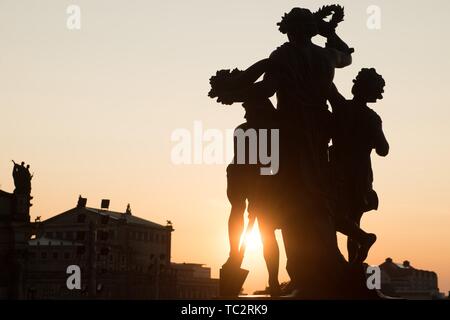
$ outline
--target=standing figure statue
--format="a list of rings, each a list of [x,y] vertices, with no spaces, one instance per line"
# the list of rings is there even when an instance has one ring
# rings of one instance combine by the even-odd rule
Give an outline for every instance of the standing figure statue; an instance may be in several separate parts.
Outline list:
[[[29,170],[30,166],[28,164],[26,167],[24,161],[23,163],[22,161],[20,165],[13,160],[12,161],[14,164],[13,171],[12,173],[14,181],[15,187],[14,193],[17,194],[24,195],[28,195],[28,197],[31,193],[31,181],[33,177]]]
[[[333,144],[330,150],[334,196],[334,211],[337,230],[348,236],[348,261],[355,264],[363,263],[366,258],[371,247],[376,240],[376,236],[365,232],[359,227],[363,213],[378,208],[378,195],[373,189],[373,173],[371,163],[371,152],[373,148],[379,156],[388,156],[389,146],[382,129],[382,122],[377,113],[368,107],[366,103],[374,103],[383,97],[385,82],[382,76],[377,73],[375,69],[363,68],[357,75],[352,89],[353,100],[346,100],[335,88],[330,97],[330,101],[333,111]]]
[[[271,206],[273,202],[269,200],[272,192],[270,185],[273,178],[269,175],[261,175],[261,169],[264,165],[258,161],[259,149],[262,145],[267,146],[266,150],[271,150],[271,139],[267,133],[276,126],[276,110],[269,99],[261,99],[253,100],[249,99],[242,104],[245,111],[246,122],[238,126],[234,133],[234,154],[233,161],[227,166],[227,195],[231,205],[231,210],[228,223],[228,228],[230,247],[230,255],[223,268],[232,270],[241,266],[244,251],[240,245],[241,237],[244,232],[244,216],[246,208],[249,215],[249,224],[247,228],[247,235],[251,229],[255,220],[257,219],[263,246],[264,257],[269,275],[269,292],[272,297],[280,296],[280,285],[278,280],[279,264],[279,248],[275,235],[275,231],[278,227],[275,209]],[[252,75],[251,83],[257,80],[264,72],[264,60],[252,66],[244,72],[236,69],[231,72],[227,70],[220,70],[210,80],[212,88],[209,96],[220,96],[222,92],[230,91],[234,87],[249,81],[248,79],[244,81],[242,77],[244,73],[248,76]],[[255,137],[253,141],[246,138],[251,136]],[[265,130],[266,134],[261,134],[259,130]]]

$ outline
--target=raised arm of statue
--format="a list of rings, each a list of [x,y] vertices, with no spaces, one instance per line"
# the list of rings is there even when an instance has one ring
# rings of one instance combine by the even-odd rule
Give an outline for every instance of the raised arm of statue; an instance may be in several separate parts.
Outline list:
[[[344,96],[340,93],[334,83],[332,83],[332,86],[331,86],[328,98],[328,102],[329,101],[333,111],[334,112],[338,111],[340,107],[344,104],[346,100]]]
[[[343,68],[351,65],[352,61],[352,54],[354,50],[350,48],[334,33],[334,34],[327,38],[326,48],[328,49],[331,58],[335,68]]]
[[[349,47],[336,33],[336,29],[339,23],[344,20],[344,8],[338,5],[332,5],[330,6],[324,6],[315,13],[319,34],[327,39],[326,46],[328,50],[331,61],[335,68],[342,68],[348,66],[352,63],[352,57],[351,55],[354,51],[354,49]],[[332,15],[330,21],[325,21],[324,18],[329,16]]]

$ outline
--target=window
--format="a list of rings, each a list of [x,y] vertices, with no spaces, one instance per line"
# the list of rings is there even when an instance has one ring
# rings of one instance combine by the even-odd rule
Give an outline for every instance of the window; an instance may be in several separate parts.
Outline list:
[[[97,240],[106,241],[108,240],[109,233],[107,232],[109,231],[99,230],[97,233]]]
[[[101,218],[101,224],[106,224],[104,225],[108,224],[109,220],[109,216],[107,215],[103,216]]]
[[[64,255],[64,259],[67,260],[70,258],[70,253],[69,252],[65,252]]]
[[[47,252],[41,252],[41,258],[43,259],[47,259]]]
[[[58,259],[58,252],[53,252],[53,259],[56,259],[54,260]]]
[[[66,239],[69,240],[73,240],[73,232],[69,231],[70,232],[66,232]]]
[[[85,232],[83,231],[78,231],[77,234],[77,240],[83,241],[84,239],[85,241]]]
[[[61,232],[56,232],[56,239],[63,239],[63,233]]]
[[[46,232],[45,235],[45,237],[50,239],[53,238],[53,232]]]
[[[85,246],[80,246],[78,247],[77,248],[77,255],[82,255],[84,254],[86,250]]]

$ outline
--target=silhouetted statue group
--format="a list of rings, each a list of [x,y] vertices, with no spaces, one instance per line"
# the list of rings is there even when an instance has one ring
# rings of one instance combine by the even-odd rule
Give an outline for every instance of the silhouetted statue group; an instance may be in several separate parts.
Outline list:
[[[333,5],[323,7],[313,14],[309,9],[295,8],[283,16],[278,24],[280,32],[287,35],[288,41],[275,50],[268,58],[256,63],[246,70],[220,70],[210,79],[211,89],[209,96],[224,104],[243,103],[246,121],[236,129],[242,130],[257,129],[279,130],[279,171],[271,175],[261,175],[261,163],[236,163],[240,151],[235,145],[235,159],[227,168],[227,194],[232,206],[229,222],[230,256],[224,267],[238,265],[243,261],[240,255],[240,241],[244,228],[244,213],[247,208],[251,222],[258,220],[264,248],[264,254],[269,274],[269,287],[272,297],[282,294],[278,280],[279,251],[275,235],[275,229],[281,229],[287,257],[287,270],[290,277],[289,294],[302,298],[375,298],[377,294],[367,288],[363,263],[376,239],[375,235],[362,230],[359,225],[363,213],[378,208],[378,197],[372,186],[373,178],[370,155],[373,148],[381,157],[388,154],[389,146],[383,133],[381,118],[366,105],[382,98],[385,81],[374,69],[362,69],[356,77],[352,89],[353,99],[348,100],[341,96],[333,83],[335,69],[351,65],[353,51],[335,32],[337,25],[344,19],[343,7]],[[348,262],[338,250],[336,231],[348,236]],[[258,147],[265,144],[268,150],[274,150],[270,144],[274,142],[265,135],[258,134]],[[325,48],[312,43],[312,39],[316,34],[326,38]],[[277,100],[276,109],[268,98],[276,94]],[[245,152],[251,153],[252,146],[247,142]]]
[[[12,174],[13,176],[15,187],[14,193],[16,194],[25,195],[30,195],[31,191],[31,181],[33,177],[33,175],[29,172],[30,166],[24,164],[26,163],[22,161],[20,165],[13,161],[12,161],[14,165]]]

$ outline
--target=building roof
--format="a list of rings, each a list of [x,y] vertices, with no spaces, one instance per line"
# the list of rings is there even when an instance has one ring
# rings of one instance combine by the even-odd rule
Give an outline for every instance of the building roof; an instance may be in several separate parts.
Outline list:
[[[127,223],[142,225],[160,229],[167,229],[166,226],[161,225],[142,218],[140,218],[130,214],[121,213],[112,211],[93,208],[86,207],[85,210],[101,215],[108,216],[112,219],[118,220],[123,219],[125,219]]]
[[[97,214],[103,216],[109,216],[110,219],[117,220],[125,220],[127,224],[132,224],[145,226],[157,229],[163,229],[165,230],[173,228],[170,226],[164,226],[135,216],[130,214],[116,212],[108,210],[86,207],[76,207],[67,211],[56,215],[42,222],[49,222],[62,216],[62,215],[73,214],[79,214],[83,213],[87,214],[92,213]]]
[[[390,275],[401,276],[407,276],[414,272],[421,272],[419,273],[424,274],[433,275],[431,276],[437,277],[436,273],[432,271],[423,270],[417,269],[412,266],[409,261],[405,261],[402,263],[395,263],[391,258],[387,258],[384,263],[380,264],[380,266],[379,267]]]

